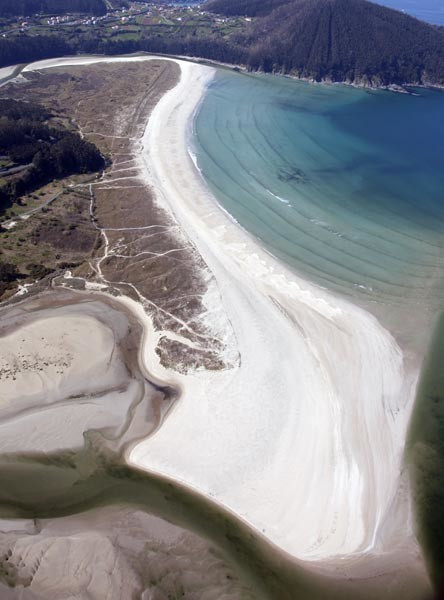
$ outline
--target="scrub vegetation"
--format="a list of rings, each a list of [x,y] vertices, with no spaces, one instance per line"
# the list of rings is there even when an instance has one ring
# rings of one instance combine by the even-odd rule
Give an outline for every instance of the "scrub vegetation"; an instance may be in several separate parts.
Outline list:
[[[60,125],[46,109],[36,104],[8,99],[0,99],[0,154],[4,164],[0,168],[3,183],[0,187],[0,211],[11,205],[15,199],[38,188],[54,179],[58,179],[78,173],[85,173],[98,171],[105,166],[105,162],[99,150],[91,143],[83,139],[79,134]]]

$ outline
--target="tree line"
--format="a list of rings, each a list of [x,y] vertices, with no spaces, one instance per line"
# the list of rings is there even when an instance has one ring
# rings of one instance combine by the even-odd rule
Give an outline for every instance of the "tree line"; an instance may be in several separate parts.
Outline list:
[[[247,58],[247,51],[238,44],[202,37],[196,37],[192,36],[183,38],[150,36],[127,40],[105,40],[89,35],[79,35],[69,41],[57,36],[35,36],[23,35],[12,38],[0,39],[0,67],[79,53],[89,53],[111,55],[124,54],[136,52],[146,52],[207,58],[207,59],[229,63],[244,64]]]
[[[251,69],[286,73],[317,80],[343,81],[376,85],[403,84],[444,84],[444,30],[420,21],[406,14],[362,0],[294,0],[273,10],[265,18],[258,18],[238,43],[244,43],[249,49],[247,64]]]
[[[316,80],[342,81],[374,85],[407,84],[423,84],[444,85],[444,28],[430,25],[397,11],[362,0],[215,0],[207,6],[225,15],[240,14],[257,15],[242,33],[236,33],[225,39],[216,39],[200,35],[177,35],[165,36],[144,34],[138,39],[112,41],[88,34],[79,34],[67,40],[57,36],[23,37],[0,39],[0,67],[7,65],[76,53],[123,54],[143,51],[164,54],[183,55],[245,66],[251,70],[289,74]]]
[[[64,128],[54,128],[46,122],[50,115],[46,109],[35,104],[7,99],[0,99],[0,155],[8,160],[13,169],[18,165],[25,167],[17,173],[10,174],[4,170],[4,182],[0,189],[0,210],[8,206],[18,197],[35,189],[56,178],[61,178],[77,173],[94,172],[104,167],[104,160],[98,149],[79,135]]]

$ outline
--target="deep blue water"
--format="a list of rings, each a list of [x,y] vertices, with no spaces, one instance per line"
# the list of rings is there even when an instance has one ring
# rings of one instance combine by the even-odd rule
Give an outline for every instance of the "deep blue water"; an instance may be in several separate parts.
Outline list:
[[[374,2],[399,10],[403,11],[425,21],[436,24],[444,25],[444,0],[373,0]]]
[[[340,293],[368,302],[389,304],[395,312],[401,306],[416,307],[418,311],[435,310],[444,305],[444,92],[418,89],[419,97],[380,91],[368,91],[342,86],[315,85],[274,76],[243,75],[220,71],[208,91],[195,121],[195,140],[198,165],[217,199],[244,227],[260,239],[269,250],[308,278]]]

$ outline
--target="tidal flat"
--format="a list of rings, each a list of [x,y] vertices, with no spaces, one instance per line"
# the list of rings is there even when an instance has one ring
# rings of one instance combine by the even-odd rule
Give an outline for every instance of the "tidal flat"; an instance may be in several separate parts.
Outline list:
[[[3,309],[0,314],[0,333],[3,344],[0,356],[2,391],[7,391],[9,380],[15,382],[10,394],[3,397],[0,409],[1,450],[0,459],[0,549],[0,578],[12,591],[6,597],[24,593],[25,598],[53,597],[76,589],[83,594],[85,582],[77,582],[74,574],[86,555],[106,571],[109,561],[118,563],[117,574],[92,577],[92,591],[112,598],[133,597],[149,589],[156,599],[178,594],[186,597],[285,598],[356,598],[357,590],[349,591],[330,573],[320,574],[280,552],[233,514],[177,482],[128,465],[127,461],[131,448],[158,428],[178,399],[177,392],[169,386],[150,381],[138,359],[142,327],[122,303],[101,294],[59,289],[47,292]],[[128,543],[128,534],[135,527],[139,528],[136,542]],[[64,570],[63,580],[53,579],[51,574],[55,568]],[[62,546],[70,549],[64,558],[54,558]],[[136,581],[128,581],[128,572],[135,572]],[[121,588],[113,592],[117,577]]]
[[[48,412],[75,406],[76,434],[71,420],[53,419],[53,433],[12,439],[0,462],[1,477],[6,483],[1,501],[4,548],[2,580],[18,593],[61,596],[50,573],[60,544],[75,548],[85,524],[96,523],[95,530],[108,552],[88,552],[90,563],[99,560],[102,571],[93,585],[118,597],[258,598],[355,599],[405,598],[422,600],[432,595],[412,522],[409,484],[404,467],[405,434],[414,398],[418,362],[407,355],[392,334],[369,312],[301,277],[297,268],[287,269],[221,210],[190,156],[189,137],[196,111],[215,73],[211,68],[176,61],[182,75],[150,112],[146,106],[129,128],[113,112],[116,131],[107,130],[111,120],[91,121],[88,106],[75,114],[83,129],[112,153],[114,167],[86,187],[92,225],[100,242],[74,271],[62,269],[46,282],[51,294],[74,294],[80,313],[94,300],[132,310],[133,330],[143,330],[143,338],[131,345],[136,371],[121,348],[95,367],[106,369],[108,361],[117,379],[105,393],[115,394],[113,401],[73,391],[65,401],[51,403],[36,415],[51,430]],[[104,65],[87,66],[88,61],[113,61],[107,77],[139,58],[95,59],[71,59],[75,64],[52,61],[29,68],[28,90],[44,89],[45,70],[55,90],[59,81],[71,81],[66,106],[79,94],[91,94]],[[305,169],[295,164],[281,172],[280,185],[310,186]],[[81,542],[63,564],[66,577],[60,589],[70,590],[83,546]],[[12,297],[10,311],[33,306],[32,288],[27,299]],[[107,339],[126,313],[111,320],[100,336]],[[288,198],[270,187],[269,199],[287,207]],[[120,584],[110,574],[110,564],[119,564]],[[128,539],[143,520],[135,547]],[[67,332],[86,323],[66,320]],[[63,365],[46,360],[48,369],[69,369]],[[327,236],[338,232],[312,222]],[[89,581],[82,581],[78,594],[86,594]],[[73,68],[73,81],[59,70]],[[82,287],[78,294],[59,288]],[[137,81],[137,69],[132,63],[131,76]],[[25,548],[38,541],[36,553]],[[137,573],[131,584],[127,573]],[[170,540],[181,538],[180,548]]]
[[[138,597],[148,589],[160,599],[170,594],[198,594],[207,587],[214,598],[230,594],[242,598],[253,597],[239,579],[236,570],[212,544],[187,530],[202,510],[202,503],[186,490],[176,490],[174,485],[128,466],[125,457],[131,445],[155,431],[178,397],[174,388],[150,382],[138,361],[141,329],[133,315],[116,301],[99,294],[54,290],[2,310],[0,316],[2,348],[0,355],[2,402],[0,409],[1,446],[0,469],[1,490],[0,495],[0,579],[10,590],[1,588],[2,597],[59,598],[75,593],[114,598]],[[90,559],[97,574],[85,572],[79,582],[76,571],[85,568],[85,553]],[[153,513],[176,523],[184,523],[186,530],[152,516]],[[134,528],[137,533],[133,543],[130,536]],[[63,578],[53,576],[55,571],[63,573]],[[63,546],[66,553],[57,556]],[[200,531],[207,531],[201,521]]]
[[[443,362],[444,352],[444,314],[441,314],[437,321],[431,343],[425,358],[418,387],[416,401],[407,442],[407,457],[414,485],[414,493],[418,523],[418,535],[424,547],[432,580],[438,593],[442,595],[444,591],[444,474],[444,382]]]
[[[123,303],[98,293],[54,290],[3,309],[0,315],[1,340],[13,335],[20,344],[20,352],[13,353],[13,343],[4,344],[0,358],[3,379],[14,379],[14,389],[22,392],[5,400],[0,408],[1,451],[0,458],[0,574],[5,598],[63,597],[68,591],[82,594],[91,585],[91,592],[112,598],[137,597],[147,592],[157,599],[174,597],[207,598],[357,599],[377,598],[375,587],[342,578],[332,566],[310,565],[286,555],[231,512],[178,482],[132,466],[127,461],[133,447],[158,429],[179,398],[175,389],[152,381],[139,360],[141,325]],[[74,574],[78,568],[85,569],[85,554],[99,572],[94,575],[88,569],[80,582]],[[51,576],[55,567],[63,572],[62,580]],[[37,395],[34,374],[44,385]],[[114,574],[106,573],[112,563],[118,565]],[[34,363],[30,365],[25,348],[32,353]],[[53,373],[54,368],[60,375],[59,386]],[[11,358],[16,370],[7,369]],[[56,557],[63,547],[66,555]],[[56,352],[56,365],[50,358]],[[54,347],[51,336],[59,341]],[[81,328],[86,320],[88,331]]]

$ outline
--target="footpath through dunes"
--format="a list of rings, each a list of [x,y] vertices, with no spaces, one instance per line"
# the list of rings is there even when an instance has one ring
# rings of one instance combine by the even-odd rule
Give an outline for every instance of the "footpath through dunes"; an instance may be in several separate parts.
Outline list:
[[[216,373],[198,372],[174,379],[183,388],[183,398],[161,428],[151,438],[133,448],[130,460],[135,464],[187,484],[229,507],[275,544],[297,558],[321,562],[342,578],[373,579],[373,593],[387,593],[387,582],[391,580],[393,597],[400,593],[418,599],[428,588],[413,529],[406,481],[402,466],[407,424],[411,410],[417,370],[410,371],[394,338],[369,314],[296,277],[268,255],[220,209],[195,168],[187,146],[192,117],[214,72],[208,68],[183,62],[181,82],[164,96],[153,112],[145,134],[141,165],[160,202],[169,207],[206,261],[217,280],[224,308],[235,332],[241,360],[238,370]],[[167,375],[146,346],[146,363],[161,376]]]
[[[237,355],[228,356],[224,337],[231,335],[217,302],[214,279],[190,241],[184,236],[173,217],[154,202],[152,189],[141,180],[136,161],[138,145],[151,110],[163,93],[177,81],[181,70],[175,62],[148,56],[139,57],[102,59],[100,65],[89,64],[99,60],[80,57],[46,61],[26,66],[19,76],[0,89],[0,95],[40,103],[69,127],[79,130],[86,139],[94,143],[111,162],[110,166],[96,177],[73,178],[57,183],[64,191],[51,199],[51,203],[16,218],[7,231],[0,231],[0,246],[6,261],[10,256],[18,266],[36,262],[43,264],[51,274],[39,286],[44,287],[52,279],[57,285],[96,289],[126,295],[141,303],[154,320],[158,333],[153,341],[163,363],[184,371],[203,364],[212,370],[237,363]],[[220,316],[213,320],[213,310]],[[22,289],[23,294],[35,288]]]
[[[87,97],[76,114],[81,124],[89,123],[88,133],[111,143],[113,156],[120,156],[109,175],[87,186],[92,221],[102,242],[87,263],[54,279],[54,285],[94,288],[114,294],[126,291],[132,299],[122,299],[144,325],[145,337],[141,347],[140,364],[149,369],[151,380],[170,382],[183,393],[162,426],[128,452],[131,463],[144,471],[119,463],[103,444],[103,435],[85,435],[87,444],[80,452],[56,453],[43,459],[27,455],[7,457],[0,466],[16,498],[2,496],[3,516],[40,519],[69,514],[109,502],[135,504],[211,538],[243,572],[255,598],[322,600],[333,598],[425,598],[429,588],[413,533],[402,455],[416,372],[410,372],[396,341],[372,316],[297,278],[266,253],[221,211],[194,168],[186,143],[193,115],[214,70],[180,61],[181,82],[167,93],[152,114],[140,149],[138,136],[107,131],[107,118],[94,130],[93,95],[87,77],[97,77],[103,64],[87,70],[86,63],[109,61],[101,58],[72,58],[58,64],[84,63],[85,72],[75,75],[65,102],[80,90]],[[190,244],[166,281],[162,279],[164,254],[184,246],[139,247],[156,216],[156,235],[160,225],[182,230],[167,241]],[[50,61],[31,67],[43,71],[30,73],[44,91],[45,73],[59,77],[57,71],[42,69],[58,63]],[[149,58],[108,59],[126,69]],[[195,366],[214,367],[215,353],[231,369],[207,370]],[[49,466],[50,491],[43,487],[42,463]],[[106,93],[97,95],[109,115]],[[229,597],[244,597],[238,588],[227,592]],[[189,293],[190,281],[198,287],[195,296]],[[146,192],[149,183],[158,203]],[[149,271],[151,258],[159,270]],[[35,483],[31,504],[29,484]],[[170,350],[162,353],[162,339]],[[213,354],[205,355],[210,341]],[[121,99],[125,85],[122,69]],[[167,309],[172,295],[174,310]],[[113,71],[105,67],[110,82]],[[142,151],[135,162],[134,150]]]

